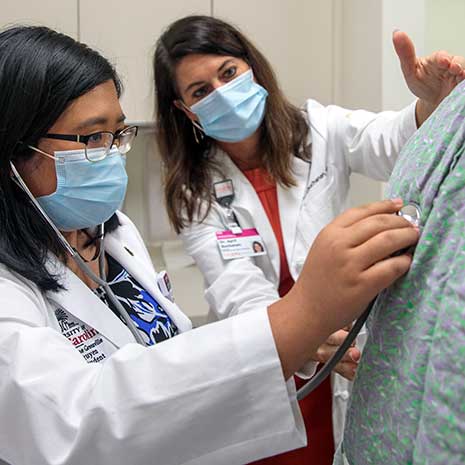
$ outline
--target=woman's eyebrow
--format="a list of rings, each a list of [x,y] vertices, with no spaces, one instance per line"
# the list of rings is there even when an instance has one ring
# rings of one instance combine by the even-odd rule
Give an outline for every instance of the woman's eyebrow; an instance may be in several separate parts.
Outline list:
[[[186,87],[185,91],[186,93],[193,87],[207,83],[204,81],[197,81],[192,83],[191,83]],[[234,59],[228,59],[224,61],[218,69],[217,72],[221,72],[224,67],[228,64],[234,61],[232,60]]]
[[[100,116],[96,116],[98,117],[93,117],[86,120],[79,124],[76,128],[76,130],[81,131],[94,126],[99,125],[104,125],[108,123],[108,118]],[[116,123],[120,123],[125,121],[126,117],[124,114],[121,114]]]
[[[194,82],[188,85],[185,90],[186,93],[192,88],[199,85],[205,84],[205,81],[197,81],[195,82]]]
[[[228,64],[234,61],[233,59],[228,59],[224,61],[222,65],[218,68],[218,72],[221,72],[224,67]]]
[[[107,123],[108,122],[108,118],[102,117],[92,117],[80,123],[76,128],[78,130],[84,130],[84,129],[98,125],[103,125]]]

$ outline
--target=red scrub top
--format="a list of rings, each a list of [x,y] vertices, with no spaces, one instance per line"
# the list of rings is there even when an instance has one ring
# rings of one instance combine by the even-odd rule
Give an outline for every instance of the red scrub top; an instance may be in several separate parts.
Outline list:
[[[329,376],[317,389],[299,403],[306,429],[308,445],[306,447],[254,462],[253,465],[331,465],[333,461],[334,449],[334,444],[332,422],[332,403],[331,382]],[[276,183],[270,180],[266,170],[259,168],[242,171],[254,188],[260,200],[272,227],[279,247],[280,255],[280,277],[279,294],[282,298],[292,287],[294,282],[289,270],[284,244],[280,220]],[[306,382],[295,376],[297,390]]]

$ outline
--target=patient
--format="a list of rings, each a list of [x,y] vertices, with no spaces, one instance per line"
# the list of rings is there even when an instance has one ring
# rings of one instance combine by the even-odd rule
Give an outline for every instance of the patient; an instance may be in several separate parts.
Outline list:
[[[411,139],[402,152],[391,179],[387,195],[391,197],[402,197],[405,202],[416,202],[422,210],[420,238],[409,273],[381,296],[373,311],[368,324],[369,336],[355,383],[352,402],[348,415],[343,444],[346,462],[338,453],[334,463],[356,465],[419,464],[452,465],[465,464],[465,373],[464,368],[465,320],[465,159],[462,155],[465,147],[465,85],[461,83]]]

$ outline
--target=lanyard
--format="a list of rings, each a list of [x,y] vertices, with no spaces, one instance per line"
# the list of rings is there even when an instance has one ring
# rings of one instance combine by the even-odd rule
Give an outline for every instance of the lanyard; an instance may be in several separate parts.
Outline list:
[[[213,187],[215,198],[218,203],[223,209],[226,215],[227,221],[227,227],[230,228],[231,232],[235,234],[241,234],[242,230],[235,214],[231,206],[235,196],[234,190],[233,183],[231,179],[226,179],[221,181],[220,181],[213,184]]]

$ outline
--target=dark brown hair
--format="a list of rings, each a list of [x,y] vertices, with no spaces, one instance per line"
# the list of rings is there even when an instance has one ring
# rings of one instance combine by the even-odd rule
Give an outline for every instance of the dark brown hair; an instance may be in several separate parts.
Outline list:
[[[309,159],[310,155],[306,142],[308,131],[308,126],[302,112],[287,101],[279,87],[273,71],[267,60],[244,36],[239,30],[219,19],[207,16],[190,16],[179,20],[170,25],[157,42],[154,58],[154,68],[156,103],[157,139],[164,167],[164,191],[169,220],[178,233],[198,216],[203,220],[210,210],[212,199],[211,188],[213,172],[222,170],[209,155],[214,141],[206,136],[198,143],[195,139],[191,122],[184,113],[175,107],[174,101],[181,98],[176,86],[175,71],[176,65],[186,56],[192,54],[206,54],[230,56],[242,59],[250,66],[258,83],[267,89],[268,95],[265,118],[262,124],[260,141],[263,166],[267,169],[271,177],[284,186],[289,187],[295,183],[291,168],[291,160],[293,156]],[[207,201],[207,208],[203,209],[201,201]]]

